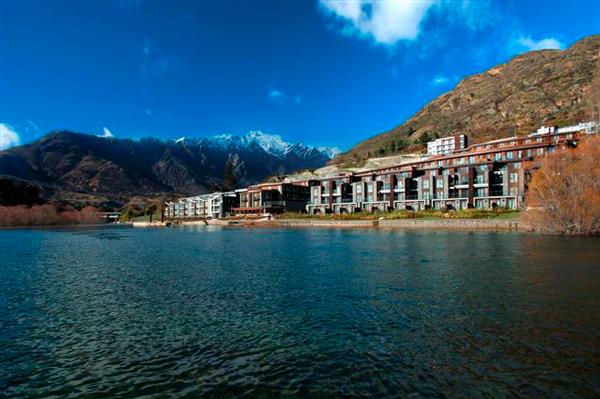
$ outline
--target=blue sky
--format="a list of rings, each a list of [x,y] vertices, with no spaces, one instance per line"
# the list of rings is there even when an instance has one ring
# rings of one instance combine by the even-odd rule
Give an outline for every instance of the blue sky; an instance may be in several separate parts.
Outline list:
[[[0,147],[32,141],[53,129],[69,129],[93,134],[135,138],[151,136],[169,139],[226,133],[243,134],[253,129],[278,134],[286,140],[337,146],[345,150],[360,141],[398,125],[438,95],[451,89],[463,76],[476,73],[531,49],[567,47],[584,36],[600,32],[600,1],[461,0],[377,1],[149,1],[0,1]]]

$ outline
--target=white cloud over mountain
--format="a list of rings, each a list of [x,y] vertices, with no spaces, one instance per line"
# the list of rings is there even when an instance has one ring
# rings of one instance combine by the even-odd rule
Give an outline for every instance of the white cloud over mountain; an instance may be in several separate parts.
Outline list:
[[[20,144],[20,137],[18,133],[14,129],[12,126],[4,123],[0,123],[0,150],[4,150],[9,148]]]
[[[530,37],[526,37],[522,36],[517,41],[517,46],[520,46],[523,50],[528,51],[548,49],[564,49],[565,45],[557,39],[551,37],[538,40],[535,40]]]
[[[439,86],[447,84],[450,80],[449,78],[443,75],[437,75],[431,80],[430,84],[434,86]]]
[[[101,135],[99,135],[99,137],[106,138],[113,138],[114,136],[110,130],[106,127],[103,127],[103,134]]]

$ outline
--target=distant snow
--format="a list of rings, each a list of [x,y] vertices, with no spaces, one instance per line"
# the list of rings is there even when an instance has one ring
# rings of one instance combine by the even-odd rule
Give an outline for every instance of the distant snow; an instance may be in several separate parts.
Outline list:
[[[324,155],[330,159],[342,152],[336,147],[316,146],[312,146],[301,143],[291,143],[286,141],[279,135],[265,133],[261,131],[251,131],[245,135],[222,134],[199,139],[198,141],[217,148],[228,149],[246,149],[254,145],[260,146],[266,152],[277,157],[282,158],[291,153],[293,153],[302,158],[306,158],[317,153]]]

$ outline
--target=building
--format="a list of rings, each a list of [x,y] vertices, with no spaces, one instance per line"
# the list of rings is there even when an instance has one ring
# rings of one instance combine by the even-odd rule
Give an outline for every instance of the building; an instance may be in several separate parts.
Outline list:
[[[175,201],[165,202],[165,218],[170,219],[179,219],[183,218],[192,219],[215,219],[227,217],[231,214],[233,207],[237,205],[237,200],[235,192],[214,192],[216,193],[205,194],[191,197],[181,198]]]
[[[516,209],[523,204],[525,192],[532,173],[539,167],[544,156],[557,148],[575,146],[580,136],[585,130],[566,129],[561,131],[551,130],[547,133],[536,133],[526,137],[513,137],[472,145],[465,149],[446,154],[433,156],[422,160],[364,172],[326,178],[311,187],[310,201],[306,208],[309,213],[350,213],[359,211],[416,210],[434,209],[439,210],[476,208],[491,209],[498,207]]]
[[[354,188],[353,183],[356,181],[352,174],[348,174],[341,176],[336,176],[320,180],[314,183],[310,187],[310,200],[306,211],[313,214],[338,213],[351,213],[357,210],[358,205],[354,199],[355,197],[353,192]]]
[[[437,155],[442,155],[451,153],[460,150],[462,150],[468,147],[468,137],[462,133],[458,135],[441,138],[431,141],[427,143],[427,154],[432,156]]]
[[[233,210],[236,215],[248,215],[279,214],[285,212],[304,212],[310,196],[310,185],[312,181],[297,182],[263,183],[243,189],[236,190],[238,204]]]
[[[588,122],[583,122],[576,125],[567,126],[563,127],[553,126],[542,126],[536,130],[536,132],[532,133],[532,136],[536,135],[558,133],[565,133],[582,132],[588,134],[594,133],[599,126],[597,122],[590,121]]]

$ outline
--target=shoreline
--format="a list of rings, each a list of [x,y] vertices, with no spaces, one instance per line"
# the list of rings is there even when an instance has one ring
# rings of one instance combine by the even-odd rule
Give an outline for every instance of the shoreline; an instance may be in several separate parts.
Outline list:
[[[131,226],[141,228],[150,227],[205,226],[237,227],[248,228],[346,228],[403,229],[452,230],[512,231],[523,232],[534,232],[533,228],[527,223],[518,219],[427,219],[399,219],[365,220],[329,220],[307,219],[248,219],[246,220],[218,220],[198,221],[179,221],[170,225],[166,222],[134,222]]]
[[[278,220],[251,222],[244,222],[240,224],[245,227],[301,227],[308,228],[312,227],[323,228],[357,228],[412,229],[447,230],[476,230],[499,231],[509,231],[532,232],[533,230],[530,225],[518,220],[471,219],[405,219],[361,220],[316,220],[282,219]]]

